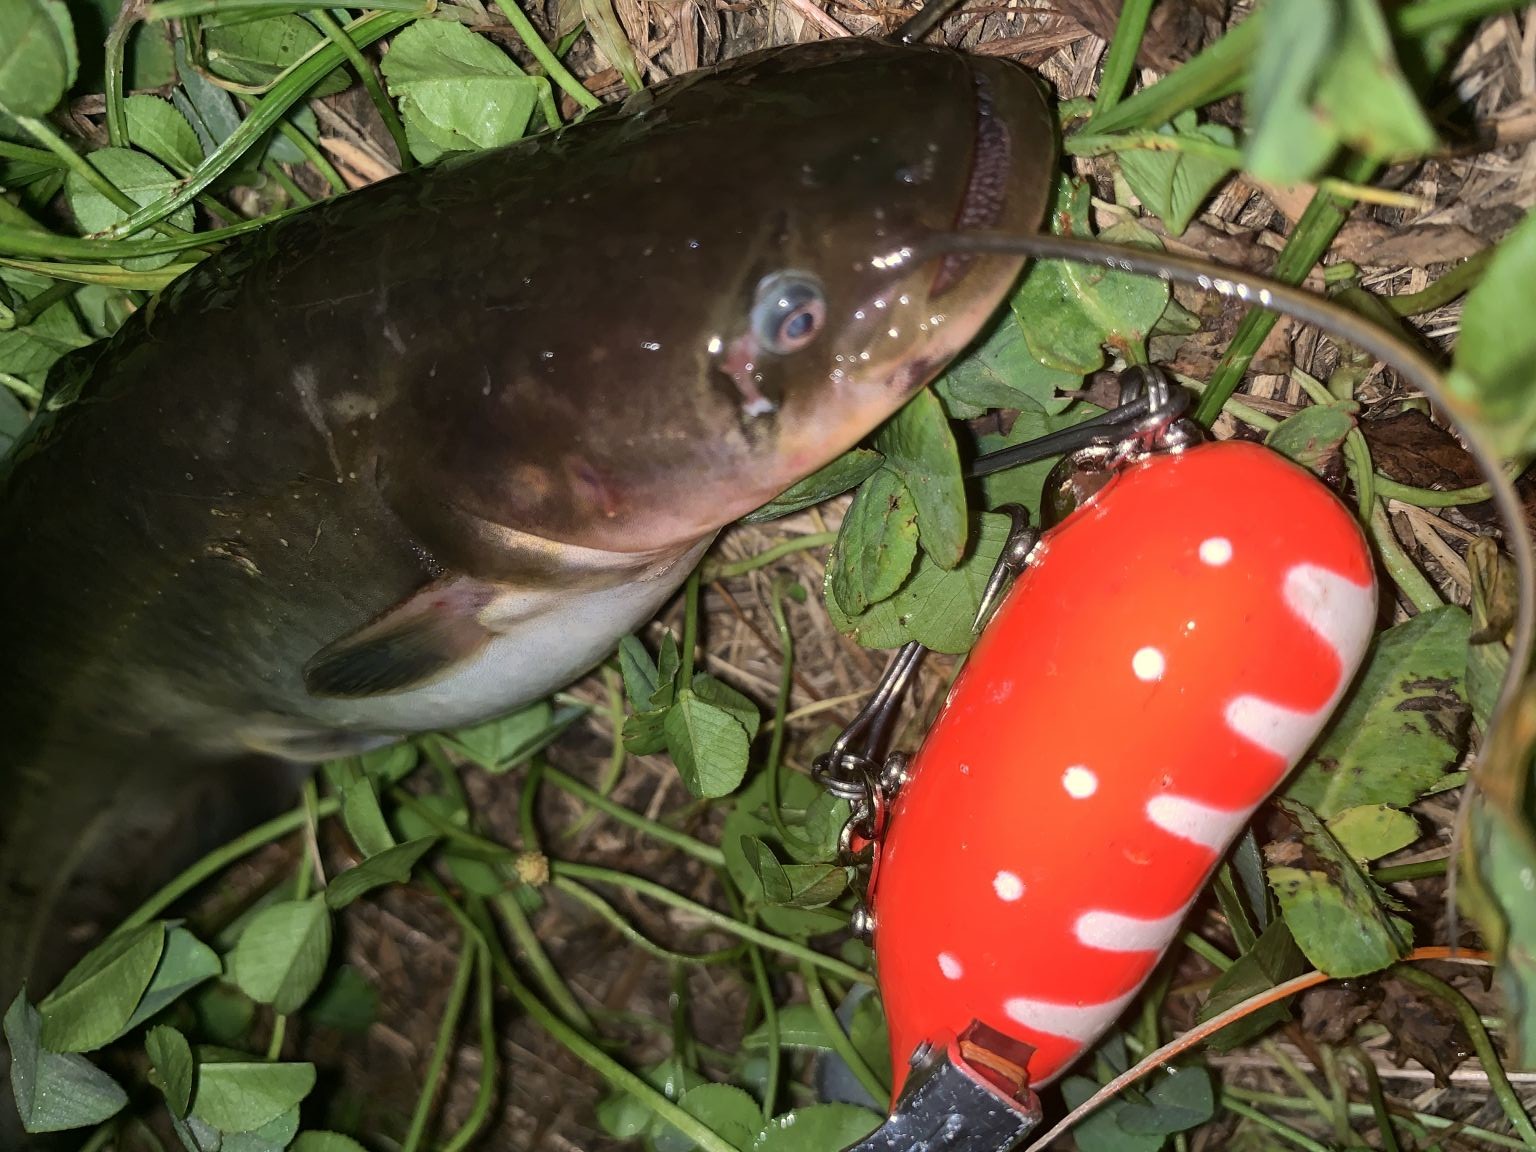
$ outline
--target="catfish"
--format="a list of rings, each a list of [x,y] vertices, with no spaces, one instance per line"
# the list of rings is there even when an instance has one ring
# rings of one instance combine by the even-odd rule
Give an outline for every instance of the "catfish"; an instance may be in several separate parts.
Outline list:
[[[667,83],[556,132],[388,179],[245,236],[173,283],[107,341],[59,363],[37,416],[0,471],[0,994],[8,1001],[29,974],[38,990],[65,958],[58,925],[106,918],[172,868],[176,837],[288,795],[269,767],[357,753],[420,732],[472,724],[540,698],[592,669],[672,595],[721,528],[847,450],[897,410],[975,337],[1022,269],[1022,255],[959,253],[920,263],[899,255],[928,236],[972,229],[1037,230],[1054,181],[1056,125],[1035,79],[1016,64],[929,47],[856,39],[758,52]]]

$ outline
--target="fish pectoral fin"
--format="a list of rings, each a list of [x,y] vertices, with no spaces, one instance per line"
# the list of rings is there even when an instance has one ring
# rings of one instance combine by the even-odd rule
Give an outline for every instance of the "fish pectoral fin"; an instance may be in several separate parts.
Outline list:
[[[307,690],[316,697],[359,698],[387,695],[420,687],[479,654],[495,634],[481,619],[481,613],[496,596],[496,587],[466,576],[435,581],[360,629],[323,647],[304,666],[304,680]]]

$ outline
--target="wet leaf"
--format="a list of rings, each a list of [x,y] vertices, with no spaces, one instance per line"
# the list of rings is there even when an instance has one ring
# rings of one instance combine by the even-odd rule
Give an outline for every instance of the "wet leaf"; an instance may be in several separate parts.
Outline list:
[[[324,41],[325,37],[314,25],[296,14],[282,14],[261,19],[206,26],[203,34],[209,71],[223,79],[250,86],[265,86]],[[352,81],[345,69],[337,68],[317,83],[309,92],[311,98],[333,95],[347,88]]]
[[[705,1083],[689,1089],[678,1102],[686,1112],[705,1123],[720,1137],[735,1148],[748,1152],[753,1148],[752,1142],[762,1123],[762,1109],[747,1092],[737,1086],[715,1083]],[[697,1146],[679,1131],[662,1122],[653,1138],[658,1152],[664,1152],[668,1146],[682,1152],[687,1152]]]
[[[1383,805],[1361,805],[1343,810],[1327,821],[1328,830],[1351,857],[1362,863],[1376,860],[1407,847],[1420,837],[1421,831],[1413,815],[1405,811]]]
[[[124,103],[130,143],[158,160],[180,175],[187,175],[203,161],[204,153],[195,131],[184,115],[168,101],[153,95],[140,93],[129,96]]]
[[[1118,160],[1127,182],[1142,204],[1165,224],[1172,236],[1181,236],[1207,197],[1233,170],[1224,162],[1192,152],[1173,150],[1163,151],[1133,148],[1118,153]],[[1159,134],[1171,137],[1198,137],[1229,147],[1236,143],[1232,130],[1223,124],[1199,124],[1193,110],[1177,115],[1172,123],[1156,129]]]
[[[191,932],[180,926],[173,926],[166,932],[164,948],[149,985],[122,1031],[127,1032],[153,1016],[197,986],[222,974],[222,964],[217,954]]]
[[[835,547],[829,559],[826,577],[839,601],[857,613],[893,595],[910,574],[917,555],[919,534],[916,504],[900,476],[882,466],[859,488],[844,518]]]
[[[832,1045],[815,1010],[808,1004],[792,1004],[779,1010],[778,1016],[779,1043],[781,1048],[805,1048],[819,1050],[830,1050]],[[742,1049],[749,1051],[762,1051],[768,1047],[768,1032],[766,1024],[760,1024],[742,1039]]]
[[[1407,922],[1386,911],[1380,890],[1338,844],[1315,814],[1300,804],[1282,800],[1277,803],[1300,827],[1304,845],[1318,865],[1314,868],[1270,867],[1267,876],[1298,946],[1316,968],[1334,978],[1357,976],[1381,970],[1401,960],[1411,948],[1412,932]]]
[[[745,774],[749,753],[748,733],[740,720],[730,712],[707,701],[686,688],[667,714],[663,724],[668,749],[688,790],[695,796],[711,798],[727,795],[739,786]]]
[[[74,82],[76,67],[73,26],[65,5],[57,0],[0,0],[0,106],[17,116],[42,117],[53,109]]]
[[[911,577],[894,595],[862,613],[848,612],[838,600],[830,578],[824,588],[829,612],[835,627],[868,648],[892,648],[914,639],[936,651],[954,653],[968,651],[975,638],[971,628],[983,592],[1010,528],[1007,516],[982,513],[974,536],[973,550],[954,571],[946,572],[921,553]]]
[[[1536,296],[1536,213],[1531,213],[1503,240],[1478,284],[1469,292],[1461,318],[1461,329],[1447,386],[1461,418],[1472,422],[1498,455],[1524,456],[1536,449],[1536,390],[1530,386],[1536,378],[1536,325],[1530,324],[1528,302]]]
[[[41,1017],[21,992],[5,1014],[3,1031],[10,1051],[10,1072],[12,1093],[20,1121],[28,1133],[39,1134],[95,1125],[112,1117],[127,1104],[127,1094],[109,1077],[81,1055],[48,1052],[39,1045]]]
[[[883,458],[879,452],[856,447],[789,488],[766,504],[741,519],[745,523],[758,523],[772,520],[821,503],[861,484],[880,467]]]
[[[111,936],[79,962],[57,988],[38,1005],[42,1021],[40,1039],[42,1046],[52,1052],[83,1052],[97,1049],[122,1033],[151,981],[163,951],[165,940],[164,926],[157,922]]]
[[[963,558],[967,537],[967,511],[963,475],[954,436],[938,399],[929,389],[922,389],[880,429],[874,444],[885,456],[885,467],[900,477],[916,506],[918,530],[924,552],[943,569],[952,570]]]
[[[1049,367],[1081,376],[1101,368],[1105,362],[1104,346],[1143,350],[1147,335],[1161,316],[1169,300],[1169,286],[1162,280],[1062,261],[1043,260],[1032,263],[1010,304],[1023,325],[1026,342],[1036,358]],[[1083,237],[1092,237],[1090,188],[1067,180],[1062,187],[1052,232]],[[1147,232],[1137,232],[1136,238],[1151,237]]]
[[[1189,1130],[1209,1121],[1215,1115],[1215,1098],[1210,1075],[1205,1069],[1195,1066],[1183,1066],[1156,1073],[1147,1080],[1142,1100],[1126,1099],[1116,1111],[1115,1121],[1123,1131],[1135,1134],[1169,1135]]]
[[[1449,605],[1426,612],[1377,636],[1364,671],[1326,736],[1285,794],[1328,819],[1351,807],[1367,804],[1409,805],[1439,782],[1449,764],[1460,756],[1465,744],[1467,712],[1464,679],[1470,619],[1464,609]]]
[[[192,1103],[192,1113],[212,1127],[226,1133],[252,1132],[280,1118],[303,1101],[314,1087],[316,1076],[313,1064],[209,1060],[207,1051],[199,1051],[202,1061],[199,1066],[196,1091]]]
[[[339,910],[375,888],[408,881],[417,863],[440,839],[433,834],[388,847],[335,877],[325,890],[325,902],[333,909]]]
[[[762,1129],[749,1146],[752,1152],[837,1152],[858,1141],[878,1127],[883,1118],[870,1111],[847,1104],[815,1104],[777,1116]]]
[[[1328,404],[1310,406],[1286,419],[1266,436],[1265,444],[1314,472],[1321,472],[1336,459],[1346,437],[1355,425],[1355,404]]]
[[[541,94],[548,91],[547,79],[525,75],[508,56],[485,39],[452,21],[426,20],[411,24],[394,39],[381,67],[390,91],[399,102],[411,151],[419,161],[428,162],[447,152],[492,148],[515,141],[522,136]]]
[[[331,918],[323,893],[302,901],[286,901],[267,907],[249,921],[229,959],[230,974],[241,990],[258,1002],[271,1004],[279,1014],[290,1014],[298,1010],[318,986],[329,957],[331,938]],[[214,1126],[228,1128],[206,1117]]]
[[[167,1105],[175,1116],[185,1118],[190,1107],[194,1081],[195,1061],[189,1044],[180,1031],[168,1026],[160,1026],[150,1030],[145,1039],[146,1051],[153,1067],[156,1084],[165,1096]]]

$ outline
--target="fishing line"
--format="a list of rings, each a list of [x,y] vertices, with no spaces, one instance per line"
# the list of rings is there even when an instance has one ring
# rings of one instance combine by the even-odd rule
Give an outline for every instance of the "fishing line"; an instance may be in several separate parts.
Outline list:
[[[1422,353],[1398,335],[1360,315],[1303,290],[1263,277],[1160,251],[1056,235],[979,231],[938,234],[910,248],[903,248],[874,261],[877,267],[896,268],[910,262],[924,263],[951,254],[1010,255],[1071,261],[1190,286],[1313,324],[1337,340],[1357,346],[1394,370],[1448,414],[1454,413],[1439,369]],[[1519,594],[1508,668],[1486,730],[1485,748],[1513,706],[1531,653],[1536,621],[1536,564],[1519,499],[1500,461],[1481,439],[1452,416],[1467,450],[1486,477],[1505,532],[1505,542],[1514,561]]]

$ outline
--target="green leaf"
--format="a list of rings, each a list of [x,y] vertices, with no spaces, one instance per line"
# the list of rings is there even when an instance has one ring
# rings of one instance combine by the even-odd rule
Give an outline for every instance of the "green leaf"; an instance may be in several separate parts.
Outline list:
[[[449,151],[467,151],[501,146],[521,138],[540,96],[548,91],[547,79],[524,75],[514,62],[487,40],[450,21],[426,20],[411,24],[395,37],[381,67],[390,91],[400,104],[412,154],[426,163]]]
[[[358,1034],[365,1032],[378,1019],[378,993],[362,973],[350,965],[342,965],[326,980],[306,1007],[304,1015],[311,1024]]]
[[[356,765],[351,774],[341,785],[341,814],[343,823],[357,847],[366,859],[396,846],[383,814],[372,779],[363,773],[360,765]]]
[[[91,343],[91,337],[83,331],[67,301],[60,301],[47,309],[26,326],[0,332],[0,371],[17,377],[35,388],[42,389],[54,364],[68,353]],[[47,288],[50,282],[40,277],[22,277],[7,270],[3,280],[23,299],[31,299]],[[13,416],[1,421],[17,435],[27,420],[23,411],[19,421]],[[8,408],[15,403],[12,396],[6,403]],[[10,411],[21,412],[19,404]]]
[[[751,1152],[837,1152],[865,1137],[882,1123],[883,1118],[866,1109],[844,1104],[817,1104],[796,1109],[773,1118],[759,1133],[750,1147]]]
[[[837,544],[828,561],[827,577],[840,603],[848,605],[850,611],[860,612],[894,594],[910,574],[917,555],[918,533],[916,506],[903,480],[888,468],[880,468],[860,487],[847,511],[839,531]]]
[[[638,92],[644,87],[639,65],[627,34],[614,9],[612,0],[578,0],[582,18],[601,56],[618,71],[631,91]]]
[[[1321,472],[1325,465],[1336,459],[1347,435],[1355,426],[1356,404],[1328,404],[1310,406],[1286,419],[1265,437],[1266,445],[1315,472]]]
[[[747,1092],[736,1086],[717,1083],[705,1083],[689,1089],[678,1102],[685,1111],[706,1124],[725,1141],[743,1152],[752,1152],[754,1139],[762,1123],[762,1109]],[[685,1152],[696,1148],[695,1144],[676,1129],[662,1121],[653,1137],[658,1152],[670,1146]]]
[[[1036,359],[1057,370],[1082,375],[1099,369],[1105,362],[1104,345],[1143,352],[1147,335],[1161,316],[1169,301],[1169,285],[1162,280],[1075,263],[1045,260],[1032,263],[1010,304],[1023,325],[1025,338]],[[1054,232],[1091,238],[1091,196],[1088,184],[1064,180],[1059,197],[1061,207],[1052,215]],[[1151,234],[1139,229],[1130,237],[1118,237],[1156,248]]]
[[[964,419],[991,408],[1018,409],[1028,412],[1061,413],[1073,400],[1057,393],[1081,388],[1083,374],[1049,367],[1036,358],[1025,337],[1026,317],[1011,310],[1003,313],[982,342],[974,351],[950,367],[935,385],[935,391],[950,407],[955,417]]]
[[[759,773],[736,799],[723,825],[720,840],[728,872],[748,907],[758,912],[766,928],[797,940],[846,929],[848,916],[836,912],[780,906],[768,901],[755,866],[757,850],[749,846],[753,838],[774,847],[775,853],[783,846],[778,829],[766,818],[767,773]],[[820,811],[816,802],[826,793],[804,774],[783,775],[780,800],[783,819],[793,830],[799,818]]]
[[[363,1146],[350,1137],[338,1133],[326,1131],[307,1131],[299,1134],[296,1140],[290,1148],[290,1152],[366,1152]]]
[[[1378,0],[1343,0],[1342,35],[1334,45],[1331,65],[1324,70],[1317,92],[1317,105],[1344,143],[1365,156],[1382,161],[1399,160],[1423,155],[1437,148],[1438,138],[1412,87],[1403,74]]]
[[[168,1106],[174,1115],[184,1118],[189,1111],[194,1084],[195,1062],[191,1048],[184,1036],[175,1028],[162,1025],[150,1030],[145,1039],[146,1051],[153,1067],[157,1085],[165,1096]]]
[[[1498,455],[1525,456],[1536,450],[1536,390],[1530,387],[1536,376],[1536,326],[1530,322],[1528,302],[1536,296],[1536,213],[1530,213],[1501,243],[1478,284],[1468,293],[1460,322],[1460,332],[1447,385],[1460,417],[1476,426]]]
[[[271,1004],[279,1014],[290,1014],[298,1010],[315,990],[323,974],[329,955],[331,940],[331,917],[323,893],[302,901],[285,901],[265,908],[250,920],[230,957],[230,974],[242,991],[258,1002]],[[244,1130],[217,1123],[205,1114],[204,1118],[226,1130]]]
[[[1472,799],[1464,866],[1457,892],[1458,902],[1473,916],[1499,961],[1496,971],[1505,1006],[1509,1039],[1520,1066],[1529,1066],[1536,1055],[1536,900],[1532,900],[1533,878],[1536,874],[1536,835],[1527,812],[1504,808],[1480,792]]]
[[[997,472],[982,478],[981,484],[986,506],[993,509],[1005,503],[1019,504],[1029,511],[1032,523],[1038,525],[1041,521],[1042,492],[1045,483],[1056,463],[1057,459],[1047,459]],[[1082,402],[1061,415],[1051,415],[1027,410],[1019,412],[1006,434],[984,434],[977,439],[980,453],[989,453],[1073,426],[1101,412],[1096,406]]]
[[[1345,706],[1286,794],[1328,820],[1347,808],[1368,804],[1409,805],[1439,782],[1448,764],[1459,758],[1465,745],[1468,709],[1464,679],[1470,620],[1465,610],[1449,605],[1424,612],[1378,636],[1365,668]]]
[[[42,1022],[40,1041],[43,1047],[54,1052],[87,1052],[102,1046],[123,1032],[150,983],[166,943],[164,927],[159,921],[111,936],[76,965],[57,988],[39,1006]]]
[[[809,1004],[794,1004],[778,1010],[779,1044],[784,1048],[799,1048],[819,1050],[830,1050],[832,1046],[818,1015]],[[741,1042],[742,1049],[749,1051],[767,1050],[769,1039],[767,1024],[761,1024],[748,1033]]]
[[[326,39],[314,25],[296,14],[282,14],[261,19],[206,26],[203,34],[209,71],[223,79],[249,86],[265,86]],[[309,92],[310,99],[333,95],[346,89],[352,83],[346,71],[338,68],[319,81]]]
[[[45,1051],[39,1043],[41,1016],[25,998],[24,989],[6,1012],[3,1028],[10,1053],[12,1091],[19,1118],[26,1132],[36,1134],[97,1125],[115,1115],[127,1102],[127,1095],[111,1078],[77,1053],[61,1054]]]
[[[745,728],[749,740],[755,739],[760,728],[761,716],[757,705],[751,699],[722,681],[706,673],[696,673],[693,679],[692,688],[695,695],[706,702],[731,714]]]
[[[548,701],[541,701],[482,725],[456,731],[449,738],[451,743],[482,768],[494,773],[505,772],[525,762],[552,742],[569,727],[587,713],[585,706],[569,705],[553,711]]]
[[[214,1043],[237,1044],[245,1038],[255,1020],[256,1006],[254,1002],[230,983],[219,981],[200,989],[192,999],[192,1005],[197,1016],[199,1035]]]
[[[728,795],[738,787],[745,774],[749,753],[749,735],[740,720],[730,712],[699,697],[690,689],[684,689],[665,718],[664,727],[668,749],[688,790],[695,796],[713,798]]]
[[[1125,1098],[1114,1100],[1078,1124],[1073,1131],[1073,1139],[1080,1152],[1158,1152],[1166,1138],[1160,1134],[1127,1131],[1118,1124],[1118,1116],[1127,1103]],[[1062,1084],[1062,1095],[1069,1108],[1075,1108],[1093,1094],[1101,1085],[1086,1076],[1070,1076]]]
[[[12,445],[25,429],[30,420],[25,409],[11,391],[4,387],[0,387],[0,458],[8,453]],[[3,352],[4,334],[0,334],[0,363],[4,363]]]
[[[798,482],[764,505],[741,519],[745,523],[758,523],[773,520],[821,503],[859,485],[879,468],[883,459],[881,453],[856,447]]]
[[[173,926],[166,932],[164,948],[151,980],[131,1017],[124,1026],[123,1032],[130,1031],[162,1010],[202,983],[223,973],[222,965],[217,954],[188,930],[179,926]]]
[[[163,163],[180,175],[187,175],[203,161],[204,153],[196,133],[184,115],[168,101],[156,96],[142,93],[129,96],[124,103],[130,143]]]
[[[1205,1003],[1200,1008],[1197,1019],[1204,1022],[1302,973],[1306,968],[1306,961],[1284,920],[1277,918],[1269,923],[1250,950],[1241,955],[1234,964],[1217,978]],[[1287,1003],[1279,1002],[1255,1011],[1222,1029],[1208,1043],[1217,1050],[1226,1051],[1250,1043],[1277,1023],[1291,1018]]]
[[[296,1106],[253,1131],[223,1134],[219,1152],[282,1152],[289,1148],[296,1135],[300,1121],[300,1111]]]
[[[364,753],[358,758],[361,770],[381,788],[396,784],[408,776],[416,767],[419,761],[419,750],[414,743],[407,741],[390,745]]]
[[[774,905],[811,909],[825,907],[847,890],[851,881],[850,869],[830,863],[784,865],[769,844],[757,836],[743,837],[742,850],[748,862],[760,880],[765,900]]]
[[[199,1065],[196,1090],[192,1102],[192,1114],[224,1133],[252,1132],[280,1118],[303,1101],[314,1087],[316,1076],[314,1065],[307,1063],[280,1063],[210,1060],[203,1051],[203,1061]]]
[[[901,477],[917,508],[917,524],[924,551],[942,568],[952,570],[963,557],[967,536],[967,510],[963,474],[954,437],[937,395],[923,388],[879,430],[874,444],[885,456],[885,467]]]
[[[1338,134],[1313,107],[1313,96],[1318,82],[1330,60],[1338,30],[1340,14],[1336,0],[1287,0],[1266,5],[1254,18],[1262,22],[1246,91],[1247,135],[1244,146],[1245,167],[1261,179],[1293,183],[1321,170],[1337,149]]]
[[[1345,809],[1326,821],[1328,830],[1352,858],[1362,863],[1376,860],[1407,847],[1419,839],[1422,833],[1413,815],[1402,810],[1379,804],[1357,806]]]
[[[438,837],[434,835],[412,840],[383,850],[335,877],[324,893],[326,903],[333,909],[340,910],[366,893],[376,888],[408,881],[412,871],[421,857],[437,843]]]
[[[971,552],[953,571],[945,571],[922,553],[910,578],[893,596],[860,613],[848,611],[839,601],[829,576],[824,588],[829,613],[836,628],[868,648],[893,648],[913,639],[936,651],[951,653],[967,652],[976,639],[971,628],[983,593],[1011,524],[1006,516],[984,513],[980,517]],[[829,561],[829,573],[836,562],[835,558]]]
[[[1172,1068],[1165,1073],[1156,1073],[1148,1080],[1141,1100],[1124,1099],[1115,1115],[1116,1123],[1127,1133],[1164,1136],[1192,1129],[1211,1120],[1215,1113],[1215,1097],[1209,1072],[1197,1065]]]
[[[73,82],[75,53],[72,23],[64,4],[55,0],[5,0],[0,5],[0,105],[16,116],[43,117],[58,104]]]
[[[658,686],[658,668],[638,636],[628,635],[620,639],[618,651],[621,675],[627,700],[631,709],[638,711],[647,707]]]
[[[1298,946],[1316,968],[1334,978],[1358,976],[1382,970],[1404,958],[1412,946],[1412,931],[1406,921],[1387,913],[1380,890],[1338,844],[1313,812],[1301,805],[1283,799],[1277,803],[1301,828],[1303,843],[1315,862],[1314,868],[1270,867],[1267,876]]]
[[[1118,159],[1127,183],[1144,206],[1164,223],[1173,236],[1182,235],[1209,194],[1228,177],[1233,168],[1220,160],[1190,151],[1130,148],[1118,153]],[[1158,134],[1172,138],[1196,137],[1230,147],[1236,143],[1231,128],[1217,124],[1198,124],[1193,110],[1176,115],[1172,123],[1157,129]]]
[[[240,126],[241,118],[232,97],[186,60],[186,40],[178,38],[174,49],[180,88],[172,93],[173,104],[191,123],[205,154],[224,141]]]
[[[141,206],[158,201],[178,186],[179,180],[155,159],[127,148],[109,147],[88,154],[87,161],[132,201]],[[114,226],[127,218],[127,213],[109,200],[81,176],[71,170],[65,180],[65,193],[80,232],[88,236]],[[173,262],[175,254],[137,257],[123,261],[124,267],[142,271],[154,270]],[[188,203],[168,217],[172,225],[190,232],[195,224],[195,209]]]

